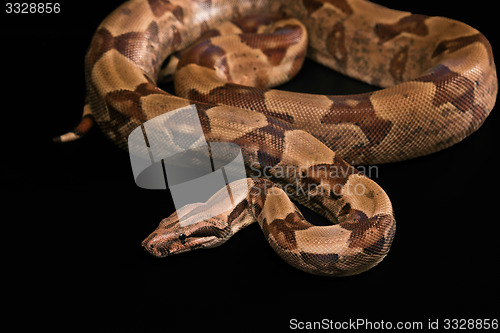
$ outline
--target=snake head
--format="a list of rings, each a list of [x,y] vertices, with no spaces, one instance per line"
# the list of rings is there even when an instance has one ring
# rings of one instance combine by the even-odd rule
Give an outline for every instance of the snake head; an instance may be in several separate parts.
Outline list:
[[[161,221],[159,225],[142,243],[146,251],[157,257],[163,257],[200,248],[210,248],[220,245],[232,236],[232,232],[228,223],[223,220],[220,216],[215,216],[203,219],[200,218],[196,213],[187,218],[180,221],[176,211],[171,216]],[[196,208],[189,207],[190,213],[196,212]]]

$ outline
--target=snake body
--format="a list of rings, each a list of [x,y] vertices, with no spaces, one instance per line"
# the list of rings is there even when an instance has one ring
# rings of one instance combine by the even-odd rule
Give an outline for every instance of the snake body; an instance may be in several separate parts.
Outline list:
[[[153,255],[162,256],[222,244],[241,228],[257,220],[274,251],[295,267],[314,274],[342,276],[360,273],[379,263],[388,252],[395,233],[395,219],[389,198],[377,184],[348,164],[384,163],[403,160],[431,153],[455,144],[480,127],[494,106],[497,90],[497,81],[491,46],[482,34],[464,23],[441,17],[432,17],[393,10],[362,0],[131,0],[123,4],[107,17],[97,29],[86,57],[87,103],[84,120],[90,113],[103,132],[119,146],[126,149],[128,135],[146,122],[170,111],[195,104],[207,142],[232,142],[241,147],[245,163],[271,172],[271,180],[257,178],[238,181],[230,186],[246,188],[245,195],[235,196],[232,207],[213,217],[181,226],[179,217],[199,215],[217,205],[221,193],[217,193],[207,203],[185,207],[161,222],[157,228],[142,244]],[[269,87],[294,75],[304,58],[306,47],[308,57],[346,75],[385,88],[375,92],[345,96],[308,95],[274,90]],[[170,95],[156,86],[162,64],[167,57],[208,35],[208,39],[191,48],[180,61],[176,75],[176,86],[179,96]],[[289,197],[329,218],[334,224],[330,226],[315,226],[306,222]],[[217,37],[230,20],[241,23],[231,37]],[[260,40],[253,37],[260,22],[264,26],[273,25]],[[292,184],[303,191],[283,192],[283,184]],[[295,170],[294,175],[283,177],[277,174],[282,169]],[[265,15],[285,18],[279,23],[270,23]],[[242,67],[254,72],[246,75]]]

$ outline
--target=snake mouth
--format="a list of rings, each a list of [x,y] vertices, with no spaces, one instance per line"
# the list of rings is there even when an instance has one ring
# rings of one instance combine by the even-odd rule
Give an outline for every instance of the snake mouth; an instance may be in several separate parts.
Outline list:
[[[143,241],[142,243],[142,247],[149,253],[156,257],[162,258],[167,256],[170,254],[170,250],[167,248],[163,246],[155,245],[154,243]]]
[[[142,242],[142,247],[149,253],[156,257],[161,258],[169,256],[176,254],[187,252],[195,249],[202,248],[211,247],[214,245],[211,245],[219,239],[215,236],[199,237],[190,237],[190,239],[183,243],[178,242],[166,241],[162,235],[157,235],[153,234],[147,238]]]
[[[146,238],[141,244],[144,249],[149,253],[157,257],[165,257],[169,255],[171,251],[168,246],[169,241],[166,236],[154,232]]]

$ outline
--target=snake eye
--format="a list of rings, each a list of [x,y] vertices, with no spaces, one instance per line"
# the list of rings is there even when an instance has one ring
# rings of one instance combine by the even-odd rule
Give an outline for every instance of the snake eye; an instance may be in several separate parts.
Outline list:
[[[179,239],[182,244],[184,244],[186,240],[187,236],[183,233],[179,234]]]

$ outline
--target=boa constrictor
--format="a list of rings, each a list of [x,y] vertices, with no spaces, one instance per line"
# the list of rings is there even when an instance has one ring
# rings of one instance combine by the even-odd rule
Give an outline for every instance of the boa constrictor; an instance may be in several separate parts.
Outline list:
[[[362,0],[132,0],[123,4],[105,19],[94,34],[86,59],[87,103],[82,122],[74,132],[61,137],[62,141],[70,140],[88,130],[91,114],[103,132],[120,147],[126,148],[128,135],[147,121],[181,107],[195,105],[207,142],[231,142],[240,146],[246,163],[269,171],[272,179],[250,178],[234,182],[231,187],[245,187],[245,195],[235,196],[232,207],[213,217],[191,223],[179,224],[180,217],[195,218],[220,202],[221,190],[205,204],[187,206],[162,221],[156,230],[142,243],[151,254],[162,256],[221,244],[243,227],[257,220],[273,250],[295,267],[314,274],[342,276],[363,272],[380,262],[388,252],[395,233],[395,219],[389,198],[377,184],[348,164],[382,163],[403,160],[431,153],[455,144],[480,127],[494,105],[497,89],[496,72],[490,45],[483,35],[466,24],[442,17],[432,17],[393,10]],[[269,89],[276,77],[278,82],[293,75],[300,66],[305,54],[305,42],[308,57],[346,75],[385,88],[375,92],[345,96],[324,96],[293,93]],[[168,94],[156,86],[163,61],[170,55],[187,47],[203,35],[209,37],[190,49],[178,65],[176,88],[183,97]],[[332,226],[314,226],[306,221],[290,200],[289,196],[331,220]],[[234,20],[237,34],[223,38],[218,36],[228,20]],[[291,184],[299,188],[307,187],[306,192],[285,192],[279,184]],[[261,40],[253,36],[261,23],[267,27]],[[276,173],[285,168],[295,170],[294,176],[282,177]],[[281,23],[270,23],[268,16],[286,17]],[[321,189],[319,196],[308,193],[311,184]],[[291,70],[285,75],[273,70],[273,65]],[[249,81],[258,86],[249,88]]]

